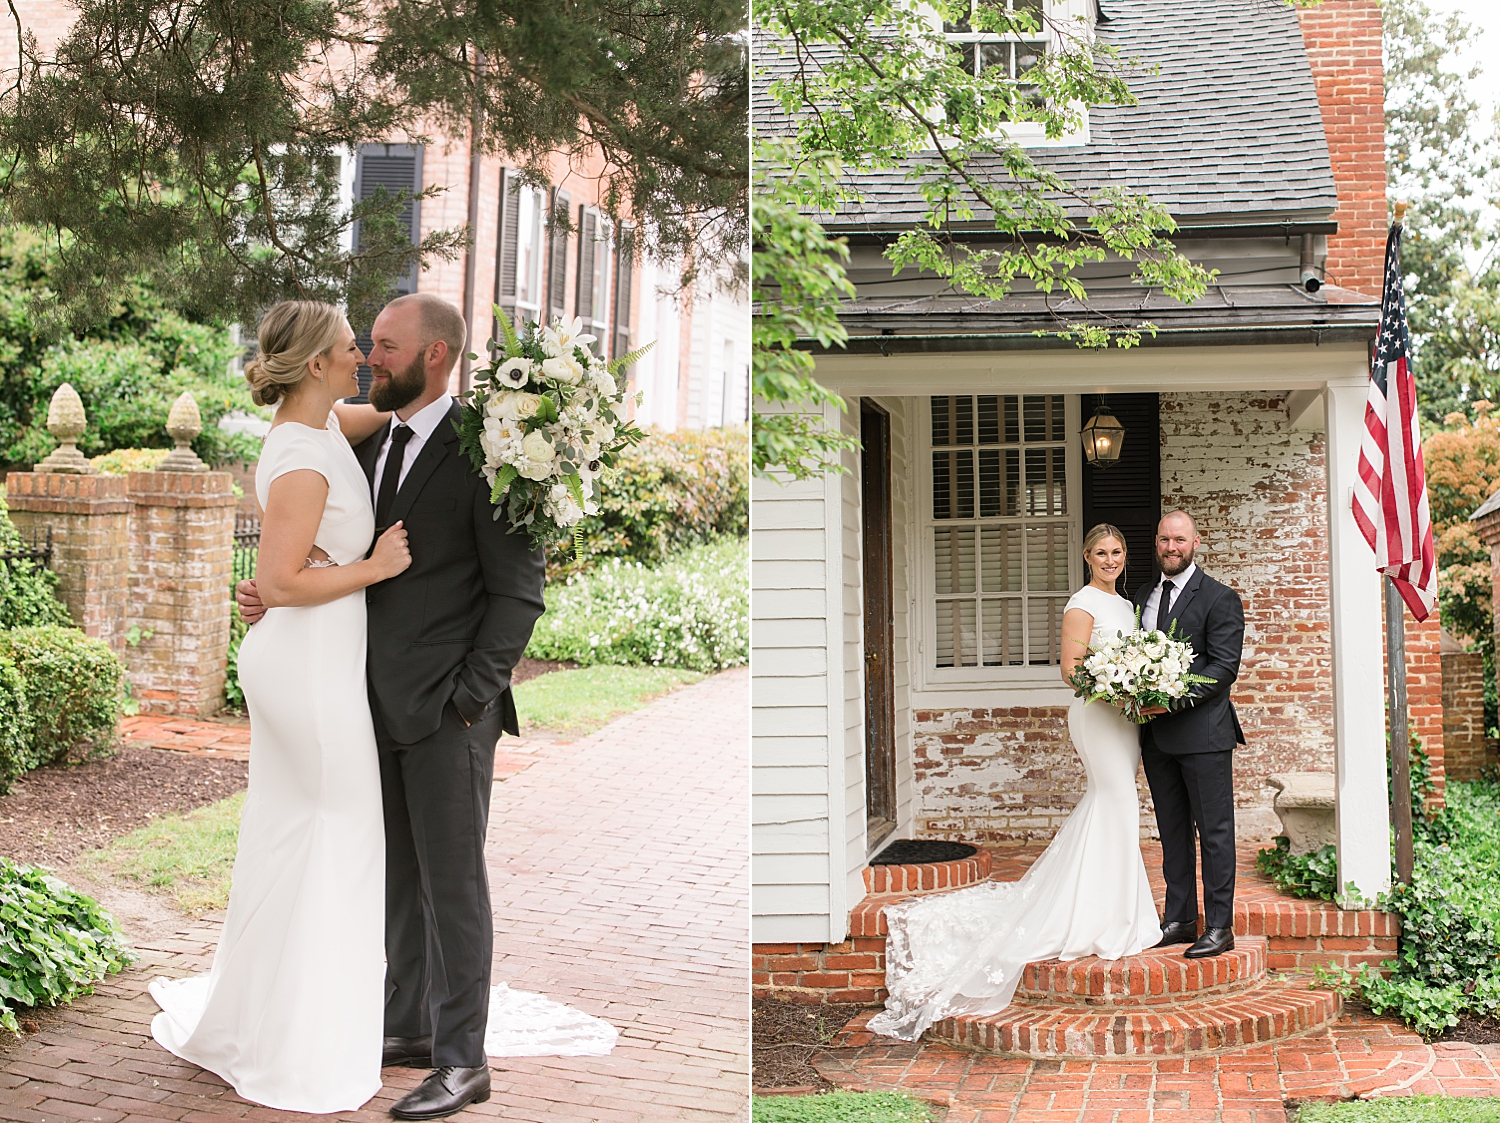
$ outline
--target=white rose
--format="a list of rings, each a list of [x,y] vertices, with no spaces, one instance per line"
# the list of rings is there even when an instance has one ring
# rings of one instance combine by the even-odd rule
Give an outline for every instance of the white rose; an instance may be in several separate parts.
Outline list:
[[[529,460],[545,464],[549,463],[556,457],[556,452],[550,441],[540,432],[532,432],[525,437],[522,442],[522,451]]]
[[[513,358],[505,362],[499,367],[494,376],[497,382],[512,389],[519,389],[525,386],[531,377],[533,366],[532,362],[524,358]]]
[[[576,385],[582,378],[584,374],[583,368],[571,354],[545,359],[542,364],[543,373],[547,378],[570,385]]]
[[[510,395],[513,414],[518,420],[525,420],[535,416],[538,411],[541,399],[539,395],[528,393],[518,392]]]
[[[551,473],[553,469],[553,462],[527,459],[523,458],[516,466],[519,475],[529,480],[538,481],[546,479]]]
[[[500,458],[508,432],[501,420],[493,417],[486,419],[480,439],[481,447],[488,460],[492,461]]]

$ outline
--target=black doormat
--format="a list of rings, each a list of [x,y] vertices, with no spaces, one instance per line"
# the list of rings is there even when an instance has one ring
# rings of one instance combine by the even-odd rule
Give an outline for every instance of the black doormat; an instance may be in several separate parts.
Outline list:
[[[917,840],[903,839],[894,841],[869,861],[869,865],[905,865],[956,861],[971,857],[979,851],[972,845],[939,840]]]

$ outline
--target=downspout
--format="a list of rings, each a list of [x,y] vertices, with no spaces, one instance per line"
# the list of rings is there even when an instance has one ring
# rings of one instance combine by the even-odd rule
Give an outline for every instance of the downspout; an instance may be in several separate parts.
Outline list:
[[[1299,276],[1302,287],[1309,293],[1316,293],[1321,287],[1326,276],[1324,267],[1317,265],[1314,252],[1315,239],[1312,233],[1302,233],[1301,238],[1301,246]]]
[[[467,219],[470,235],[465,255],[463,290],[463,315],[468,328],[468,338],[460,361],[459,378],[459,392],[470,390],[471,362],[469,356],[475,344],[473,305],[477,280],[477,242],[479,222],[480,184],[482,169],[483,111],[482,81],[485,70],[484,53],[476,48],[476,89],[471,117],[470,160]]]

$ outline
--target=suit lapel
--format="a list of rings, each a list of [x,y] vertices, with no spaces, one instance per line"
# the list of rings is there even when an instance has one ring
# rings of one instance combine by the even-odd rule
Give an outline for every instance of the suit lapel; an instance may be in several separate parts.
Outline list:
[[[457,448],[458,434],[452,423],[458,418],[459,405],[456,401],[449,412],[420,450],[397,493],[390,514],[390,523],[404,519],[411,508],[416,497],[441,462]]]

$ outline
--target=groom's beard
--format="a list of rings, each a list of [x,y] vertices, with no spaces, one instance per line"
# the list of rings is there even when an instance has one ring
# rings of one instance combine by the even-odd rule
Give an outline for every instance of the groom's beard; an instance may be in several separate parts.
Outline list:
[[[392,412],[400,409],[414,401],[423,393],[426,384],[423,357],[419,356],[412,364],[400,371],[392,371],[384,381],[372,383],[369,395],[370,403],[380,412]]]
[[[1193,563],[1195,556],[1195,551],[1189,551],[1184,555],[1170,557],[1159,555],[1158,560],[1163,576],[1172,577],[1181,573]]]

